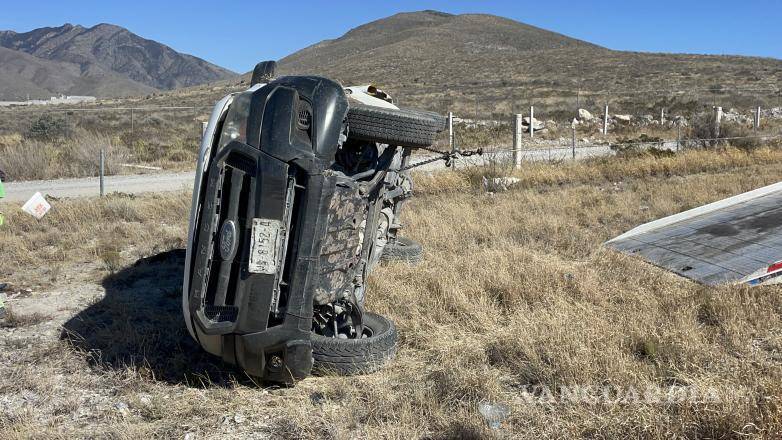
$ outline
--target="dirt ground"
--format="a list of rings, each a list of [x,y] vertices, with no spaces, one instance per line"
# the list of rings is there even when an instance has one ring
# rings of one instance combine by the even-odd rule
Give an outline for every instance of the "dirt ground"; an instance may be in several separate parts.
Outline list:
[[[6,288],[8,315],[0,325],[0,438],[495,438],[778,438],[782,433],[782,306],[781,288],[704,287],[600,246],[603,241],[643,222],[780,180],[782,159],[776,152],[721,151],[675,157],[600,160],[577,164],[532,164],[517,174],[523,180],[507,192],[485,193],[477,182],[484,169],[418,176],[417,198],[406,207],[406,234],[424,243],[424,262],[417,266],[391,264],[380,267],[370,280],[368,308],[392,318],[400,330],[399,355],[381,372],[357,377],[311,377],[288,389],[259,383],[202,351],[187,335],[180,312],[181,280],[189,194],[138,196],[115,194],[104,199],[52,200],[53,211],[38,223],[8,204],[0,206],[8,219],[0,231],[0,280],[12,284]],[[575,400],[561,393],[576,386],[597,390]],[[658,400],[632,397],[630,390],[658,392]],[[494,428],[482,414],[489,407],[498,413]]]

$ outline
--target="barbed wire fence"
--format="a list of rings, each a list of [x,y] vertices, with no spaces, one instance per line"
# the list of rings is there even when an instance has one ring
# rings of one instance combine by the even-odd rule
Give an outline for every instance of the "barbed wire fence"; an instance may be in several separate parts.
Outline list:
[[[526,161],[559,161],[615,154],[632,148],[677,151],[729,142],[750,145],[778,142],[782,133],[782,90],[772,83],[752,87],[731,87],[718,85],[682,90],[673,89],[603,90],[534,89],[513,91],[505,96],[486,96],[477,94],[444,102],[439,110],[443,113],[451,112],[450,131],[443,134],[436,145],[441,151],[483,148],[488,157],[517,164]],[[95,135],[111,149],[123,149],[121,164],[164,169],[169,163],[195,162],[204,124],[208,119],[212,105],[125,105],[109,107],[91,103],[86,105],[61,106],[0,107],[0,150],[10,137],[41,139],[42,143],[58,136],[70,136],[75,141]],[[480,163],[486,159],[473,157],[456,163]],[[485,84],[482,90],[500,89],[501,84]],[[110,153],[106,160],[113,161]]]
[[[516,101],[509,104],[504,98],[488,106],[497,109],[513,109],[513,112],[481,111],[477,101],[466,107],[448,103],[453,107],[461,109],[463,113],[451,112],[453,131],[437,141],[441,149],[467,149],[482,147],[491,160],[509,162],[517,166],[523,161],[557,161],[618,154],[641,150],[677,152],[689,148],[731,144],[746,149],[768,144],[779,145],[782,132],[782,93],[778,87],[765,85],[756,87],[730,87],[716,86],[684,90],[666,89],[615,91],[547,90],[532,97],[527,93],[526,102],[519,102],[520,93],[509,97]],[[486,158],[471,158],[457,163],[479,164],[486,162]],[[552,92],[558,92],[559,100],[551,99]],[[644,95],[656,96],[660,99],[643,99]]]

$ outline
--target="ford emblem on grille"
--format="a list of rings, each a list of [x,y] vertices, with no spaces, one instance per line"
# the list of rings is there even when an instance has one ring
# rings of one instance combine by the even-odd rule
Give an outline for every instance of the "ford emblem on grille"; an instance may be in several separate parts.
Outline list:
[[[224,223],[220,231],[219,238],[220,242],[219,243],[220,255],[223,260],[232,260],[235,254],[237,247],[237,231],[235,221],[229,220]]]

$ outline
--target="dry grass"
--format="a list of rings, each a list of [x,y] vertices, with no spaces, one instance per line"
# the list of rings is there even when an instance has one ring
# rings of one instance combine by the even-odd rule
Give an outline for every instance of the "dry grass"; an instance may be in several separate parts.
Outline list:
[[[156,166],[168,169],[189,169],[196,162],[201,130],[201,122],[208,119],[208,108],[161,110],[135,110],[132,120],[128,111],[96,108],[85,112],[61,110],[57,108],[45,109],[32,107],[12,110],[0,110],[0,166],[11,180],[22,180],[94,176],[98,174],[99,153],[102,148],[106,153],[106,174],[126,173],[134,170],[121,167],[119,163],[129,163]],[[36,124],[44,126],[36,131],[32,129]],[[127,105],[135,102],[129,99]]]
[[[130,155],[128,150],[110,137],[94,133],[80,131],[75,137],[57,141],[47,141],[27,139],[20,137],[6,145],[0,144],[0,168],[5,170],[10,180],[30,180],[75,177],[98,176],[100,152],[103,148],[105,155],[105,170],[107,174],[116,174],[123,171],[119,164],[127,161]]]
[[[53,213],[39,223],[13,213],[0,233],[0,253],[11,256],[6,276],[17,284],[25,281],[16,267],[39,266],[55,254],[75,278],[87,261],[103,276],[104,297],[78,306],[58,319],[65,327],[61,342],[51,337],[31,348],[5,335],[0,344],[9,357],[0,362],[0,401],[28,395],[28,403],[0,408],[0,427],[6,437],[181,437],[189,431],[204,439],[212,436],[304,438],[576,438],[735,438],[749,436],[777,438],[782,434],[782,304],[779,288],[703,287],[637,260],[603,249],[600,243],[636,224],[779,180],[782,162],[775,152],[746,154],[728,149],[719,155],[690,153],[682,158],[637,158],[609,163],[600,161],[569,165],[532,165],[521,174],[522,185],[507,193],[486,194],[474,185],[476,170],[419,177],[419,194],[405,213],[406,234],[424,243],[425,263],[415,267],[399,264],[383,265],[371,278],[368,307],[395,320],[401,335],[399,356],[380,373],[350,378],[314,377],[290,389],[259,388],[239,372],[204,354],[187,338],[179,317],[181,256],[167,254],[130,266],[138,258],[182,244],[188,200],[185,195],[57,202]],[[526,402],[523,391],[532,386],[551,388],[577,385],[669,390],[671,386],[712,389],[718,399],[703,402],[643,403]],[[115,275],[94,262],[101,237],[115,237],[123,259]],[[487,428],[476,408],[483,401],[505,403],[511,412],[498,431]]]
[[[35,325],[52,319],[49,316],[38,313],[34,313],[27,315],[22,315],[12,312],[8,312],[7,314],[0,323],[0,328],[14,328],[34,326]]]
[[[480,187],[482,177],[491,174],[498,176],[511,176],[520,179],[517,186],[524,188],[536,188],[577,184],[599,184],[619,182],[630,179],[642,179],[650,177],[667,178],[703,173],[715,173],[742,168],[750,170],[770,164],[782,164],[782,150],[773,147],[759,148],[749,151],[727,147],[713,150],[688,150],[674,155],[661,157],[651,154],[640,154],[635,157],[622,158],[612,157],[595,158],[583,161],[543,162],[525,162],[520,170],[516,170],[508,163],[497,161],[486,167],[477,167],[471,166],[460,169],[458,173],[433,174],[429,173],[419,175],[416,180],[416,186],[419,191],[425,193],[437,193],[445,191],[454,191]]]
[[[48,271],[65,264],[101,261],[109,270],[118,268],[128,260],[170,249],[183,246],[190,201],[188,195],[176,194],[151,195],[140,198],[130,195],[115,193],[102,199],[52,201],[52,209],[43,221],[38,221],[20,210],[4,206],[5,226],[0,229],[0,253],[3,257],[0,275],[7,278],[42,269]]]

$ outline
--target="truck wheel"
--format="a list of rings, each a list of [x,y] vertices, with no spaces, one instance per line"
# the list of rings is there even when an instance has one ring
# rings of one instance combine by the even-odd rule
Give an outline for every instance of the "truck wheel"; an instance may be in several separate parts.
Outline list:
[[[377,371],[389,360],[395,355],[398,334],[392,321],[380,315],[366,311],[363,315],[364,337],[355,339],[343,339],[323,336],[314,333],[311,335],[313,362],[313,370],[319,374],[352,375]]]
[[[274,79],[276,71],[276,61],[264,61],[258,63],[255,67],[251,79],[251,86],[256,84],[263,83],[267,83]]]
[[[349,136],[358,139],[393,145],[409,147],[425,147],[430,146],[435,142],[437,135],[445,129],[447,119],[436,113],[418,110],[385,108],[360,104],[351,104],[347,117]]]
[[[416,241],[406,237],[398,237],[394,242],[390,242],[386,244],[379,260],[388,262],[393,261],[403,261],[411,264],[415,264],[421,261],[423,256],[422,245]]]

